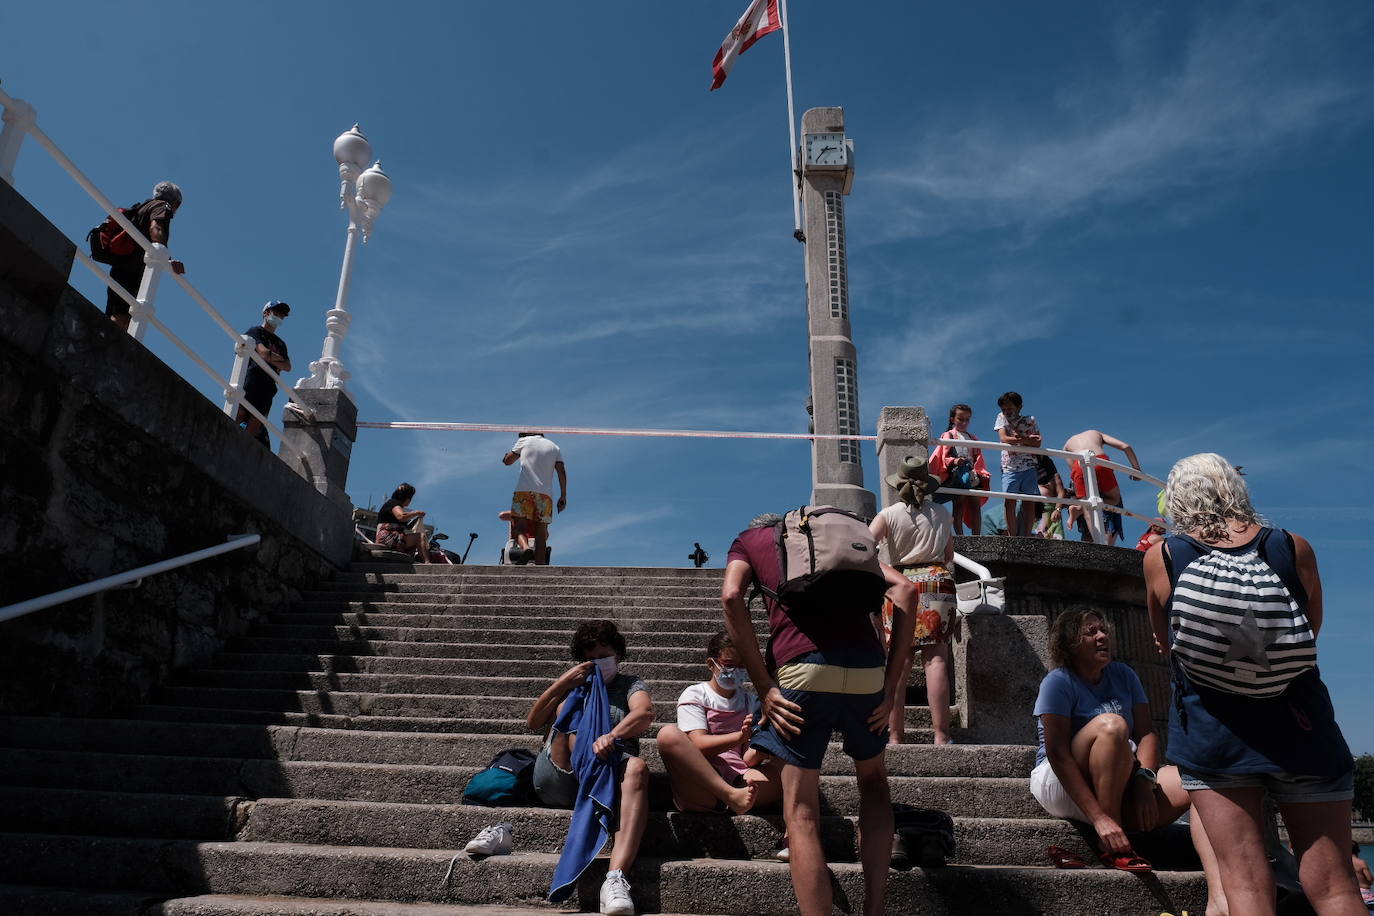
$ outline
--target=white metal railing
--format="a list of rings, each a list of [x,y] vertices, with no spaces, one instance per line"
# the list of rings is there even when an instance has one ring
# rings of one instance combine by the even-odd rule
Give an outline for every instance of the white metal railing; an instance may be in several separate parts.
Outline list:
[[[4,106],[4,129],[0,131],[0,178],[13,184],[13,166],[25,135],[31,135],[53,158],[145,252],[145,269],[138,293],[133,295],[111,279],[107,271],[76,245],[76,258],[130,306],[129,335],[142,342],[148,324],[156,327],[183,353],[223,389],[223,411],[233,419],[241,407],[278,437],[286,451],[298,460],[303,460],[303,454],[284,437],[282,431],[244,398],[244,382],[250,360],[258,365],[287,397],[289,407],[307,419],[314,419],[314,408],[300,400],[296,393],[258,352],[252,339],[236,331],[203,295],[185,277],[170,270],[171,258],[167,246],[149,241],[134,225],[57,146],[37,125],[34,108],[0,90],[0,105]],[[228,381],[158,319],[154,304],[162,273],[168,273],[232,341],[235,349],[235,360]]]
[[[0,623],[40,610],[125,585],[205,559],[257,544],[262,540],[260,534],[230,536],[226,543],[137,568],[121,573],[0,608]]]
[[[1155,524],[1154,518],[1143,516],[1121,507],[1108,504],[1099,492],[1094,467],[1102,466],[1163,488],[1165,482],[1139,469],[1112,461],[1089,451],[1077,452],[967,439],[931,438],[925,443],[931,451],[942,446],[975,449],[983,449],[1045,455],[1080,462],[1084,467],[1083,479],[1087,493],[1071,499],[1038,495],[1016,494],[992,490],[972,490],[941,487],[935,492],[944,495],[980,498],[998,498],[1060,505],[1082,509],[1094,542],[1106,544],[1103,510],[1135,518],[1148,524]]]
[[[956,552],[953,556],[953,560],[954,564],[973,573],[979,580],[989,580],[993,579],[991,571],[986,567]]]

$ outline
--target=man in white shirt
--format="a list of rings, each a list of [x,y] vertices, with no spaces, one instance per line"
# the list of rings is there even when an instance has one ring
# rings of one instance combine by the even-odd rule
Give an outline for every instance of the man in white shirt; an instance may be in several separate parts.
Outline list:
[[[556,472],[560,490],[557,509],[560,513],[566,508],[567,500],[566,472],[559,447],[538,432],[523,432],[503,458],[503,463],[509,466],[520,460],[520,475],[512,500],[511,511],[514,522],[534,531],[534,563],[547,566],[549,560],[547,548],[548,528],[554,513],[552,498],[552,478]]]

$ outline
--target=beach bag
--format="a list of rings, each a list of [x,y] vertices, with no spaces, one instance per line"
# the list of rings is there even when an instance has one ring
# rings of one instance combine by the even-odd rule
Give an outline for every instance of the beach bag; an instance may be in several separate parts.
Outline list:
[[[1165,556],[1172,568],[1181,556],[1196,554],[1179,572],[1172,597],[1170,612],[1174,638],[1172,654],[1192,680],[1223,692],[1252,697],[1279,696],[1295,678],[1316,666],[1316,647],[1311,625],[1292,591],[1303,592],[1300,581],[1289,585],[1268,561],[1271,538],[1285,537],[1289,556],[1293,555],[1292,537],[1286,531],[1266,528],[1261,531],[1252,549],[1240,554],[1217,550],[1185,535],[1167,538]]]
[[[999,614],[1003,612],[1005,600],[1005,578],[981,579],[956,584],[956,597],[958,614],[965,616],[979,614]]]
[[[99,263],[110,264],[133,255],[140,247],[115,220],[113,216],[109,216],[100,224],[90,230],[86,237],[89,244],[91,258]],[[146,228],[138,220],[139,213],[149,201],[145,201],[126,208],[120,208],[120,212],[138,229],[146,235]]]
[[[755,589],[778,601],[793,615],[805,616],[837,610],[866,614],[879,611],[888,586],[880,565],[876,543],[863,519],[842,509],[826,506],[803,506],[790,512],[774,526],[781,578],[777,592],[765,588],[755,575]]]
[[[493,757],[489,766],[472,777],[462,793],[462,803],[483,806],[503,806],[527,804],[533,799],[533,778],[536,755],[528,750],[521,748],[504,750]]]

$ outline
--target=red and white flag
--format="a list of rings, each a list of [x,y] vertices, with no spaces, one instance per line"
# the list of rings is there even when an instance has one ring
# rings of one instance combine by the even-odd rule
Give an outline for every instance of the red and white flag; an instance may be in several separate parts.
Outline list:
[[[719,88],[727,77],[737,57],[746,51],[760,38],[782,27],[777,0],[752,0],[748,8],[725,38],[713,61],[712,67],[714,76],[711,91]]]

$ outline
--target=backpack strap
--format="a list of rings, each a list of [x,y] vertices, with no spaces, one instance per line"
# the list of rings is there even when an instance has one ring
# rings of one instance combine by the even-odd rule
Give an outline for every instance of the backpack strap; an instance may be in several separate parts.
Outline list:
[[[1309,597],[1298,573],[1296,562],[1296,549],[1291,533],[1284,529],[1266,528],[1261,532],[1257,546],[1258,555],[1280,578],[1295,602],[1305,611]],[[1282,535],[1282,540],[1278,539],[1276,535]]]

